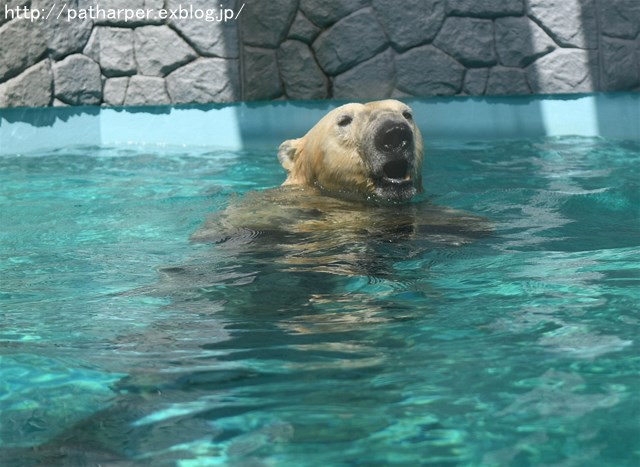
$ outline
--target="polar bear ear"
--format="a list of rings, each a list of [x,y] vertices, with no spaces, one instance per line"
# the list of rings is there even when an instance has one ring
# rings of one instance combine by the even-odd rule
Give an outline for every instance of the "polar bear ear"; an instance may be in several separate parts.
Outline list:
[[[297,139],[287,140],[282,143],[279,147],[278,154],[278,158],[281,164],[286,171],[289,172],[293,169],[294,163],[298,156],[302,145],[301,137]]]

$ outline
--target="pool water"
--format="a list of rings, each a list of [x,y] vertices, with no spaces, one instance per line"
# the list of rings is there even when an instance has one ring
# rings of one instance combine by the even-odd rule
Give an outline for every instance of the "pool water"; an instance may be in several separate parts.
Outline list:
[[[337,275],[318,268],[297,268],[278,260],[282,249],[252,249],[252,238],[218,244],[194,243],[188,240],[210,213],[232,206],[237,194],[277,186],[285,178],[273,151],[214,151],[203,148],[136,147],[78,147],[32,155],[0,157],[0,460],[3,465],[467,465],[638,465],[640,459],[639,265],[640,251],[640,142],[566,137],[517,141],[429,144],[424,171],[425,196],[418,201],[463,210],[488,219],[494,232],[460,244],[417,236],[363,239],[350,247],[371,251],[376,265]]]

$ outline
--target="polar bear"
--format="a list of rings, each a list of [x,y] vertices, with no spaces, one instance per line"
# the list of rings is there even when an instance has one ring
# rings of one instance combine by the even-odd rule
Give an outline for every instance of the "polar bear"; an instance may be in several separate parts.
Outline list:
[[[428,244],[457,245],[466,243],[489,232],[488,224],[482,219],[471,214],[435,205],[418,197],[422,190],[423,138],[414,120],[412,110],[408,105],[396,100],[384,100],[365,104],[351,103],[332,110],[302,137],[285,141],[279,146],[278,159],[288,175],[281,187],[249,193],[231,201],[227,208],[213,215],[192,237],[192,241],[223,244],[248,258],[253,254],[273,253],[273,260],[288,266],[301,265],[307,268],[344,274],[376,273],[367,264],[382,264],[375,250],[381,243],[416,239],[423,250]]]

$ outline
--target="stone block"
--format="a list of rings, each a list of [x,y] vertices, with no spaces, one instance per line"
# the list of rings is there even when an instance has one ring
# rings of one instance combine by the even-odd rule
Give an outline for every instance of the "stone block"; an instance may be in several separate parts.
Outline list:
[[[490,66],[497,62],[496,53],[494,47],[494,26],[491,20],[472,18],[448,17],[445,21],[433,44],[450,55],[464,65],[470,67]]]
[[[244,67],[243,98],[247,100],[271,100],[284,94],[278,67],[276,50],[251,47],[244,47]]]
[[[463,92],[469,95],[479,96],[485,94],[488,76],[488,68],[474,68],[472,69],[468,69],[465,74],[463,88]]]
[[[22,19],[15,19],[0,26],[0,82],[19,74],[36,63],[44,57],[47,51],[47,45],[43,30],[43,21],[33,22]]]
[[[200,58],[174,71],[165,78],[167,90],[172,102],[178,104],[192,103],[233,102],[240,99],[239,69],[238,60],[217,58]]]
[[[291,39],[299,40],[310,45],[320,32],[321,29],[308,20],[301,11],[298,11],[289,31],[288,37]]]
[[[526,68],[526,75],[527,81],[533,93],[541,94],[593,92],[598,89],[597,74],[597,59],[595,53],[580,49],[556,49],[555,51],[540,58]]]
[[[134,32],[135,56],[139,72],[144,75],[153,76],[164,76],[179,67],[195,59],[197,55],[193,49],[174,31],[167,26],[151,26],[137,27]]]
[[[191,18],[179,19],[169,18],[169,24],[180,33],[199,54],[204,56],[228,58],[239,58],[238,33],[238,26],[239,20],[223,21],[206,21],[206,19],[195,19]],[[212,8],[210,0],[190,0],[189,5],[204,11]],[[168,0],[166,8],[172,10],[186,5],[183,0]],[[223,4],[225,8],[231,8],[236,11],[237,2],[231,1]],[[250,6],[246,6],[240,14],[244,15]]]
[[[394,55],[390,48],[372,58],[333,78],[332,97],[342,99],[381,99],[390,97],[394,91],[395,76]]]
[[[251,0],[246,2],[240,17],[243,33],[242,37],[244,44],[258,47],[275,48],[285,39],[297,11],[297,0]]]
[[[321,1],[313,0],[300,0],[300,8],[304,13],[308,19],[321,28],[325,28],[336,22],[342,18],[356,11],[369,5],[369,0],[325,0]]]
[[[277,59],[286,95],[291,99],[323,99],[328,97],[328,80],[317,63],[309,46],[302,42],[294,40],[287,40],[281,44],[277,54]]]
[[[638,55],[637,42],[635,41],[612,38],[603,36],[601,43],[601,55],[603,62],[603,77],[602,90],[607,91],[631,91],[640,85],[640,65]]]
[[[447,0],[447,13],[453,15],[477,17],[490,18],[494,18],[504,16],[518,16],[523,14],[524,10],[524,0]]]
[[[46,59],[29,68],[19,75],[1,84],[0,85],[0,107],[36,107],[49,106],[51,102],[52,98],[53,79],[51,69],[50,61]]]
[[[92,31],[93,22],[89,20],[81,21],[53,21],[53,19],[45,30],[45,34],[50,56],[55,59],[59,59],[68,55],[81,52],[85,46]]]
[[[373,0],[372,4],[393,46],[398,50],[403,50],[433,41],[445,18],[445,0],[406,0],[402,4],[379,0]]]
[[[517,95],[530,94],[530,90],[523,70],[518,68],[510,68],[497,66],[490,69],[485,91],[485,95]]]
[[[495,26],[495,37],[496,49],[500,64],[510,67],[525,67],[540,57],[552,51],[556,48],[552,39],[534,22],[525,17],[507,17],[495,19]]]
[[[100,66],[104,75],[108,77],[116,76],[131,75],[136,73],[137,69],[134,54],[134,34],[131,29],[101,26],[95,26],[93,30],[88,42],[84,49],[83,53],[97,62]]]
[[[128,85],[130,77],[116,77],[106,79],[103,86],[103,104],[110,106],[120,106],[124,105]]]
[[[460,92],[462,86],[465,69],[460,63],[436,47],[429,45],[417,47],[397,56],[395,61],[397,80],[397,88],[402,91],[415,96],[444,95],[454,95]]]
[[[139,106],[166,105],[171,103],[165,84],[165,78],[152,77],[136,75],[129,78],[129,82],[126,91],[124,105],[129,106]]]
[[[588,49],[597,48],[597,27],[594,0],[528,0],[528,13],[561,47],[574,47]]]
[[[640,2],[637,0],[608,0],[600,3],[600,9],[601,31],[608,36],[626,39],[635,39],[640,31]]]
[[[54,9],[49,19],[44,20],[44,27],[42,31],[47,44],[49,56],[55,59],[59,59],[71,54],[81,52],[90,36],[93,25],[92,19],[76,19],[71,21],[67,20],[66,13],[62,10],[63,4],[61,3],[55,5],[49,0],[31,0],[31,7],[48,13],[53,5]],[[64,2],[64,8],[78,9],[80,3],[79,0],[69,0]],[[61,16],[58,20],[57,15],[60,11],[64,12]]]
[[[61,101],[73,105],[95,105],[100,103],[102,98],[102,81],[100,68],[98,64],[83,54],[73,54],[60,61],[53,64],[52,69],[54,80],[55,97]]]
[[[344,18],[320,34],[313,44],[316,57],[320,65],[327,74],[336,75],[372,57],[384,49],[387,45],[387,39],[381,26],[371,8],[367,8],[358,11]]]

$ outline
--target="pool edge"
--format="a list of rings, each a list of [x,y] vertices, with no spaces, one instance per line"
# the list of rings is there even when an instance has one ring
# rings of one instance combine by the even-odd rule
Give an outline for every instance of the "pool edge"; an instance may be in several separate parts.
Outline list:
[[[24,108],[0,109],[0,155],[32,152],[38,150],[84,145],[148,144],[152,145],[205,146],[233,150],[252,148],[275,148],[282,140],[303,135],[329,109],[346,102],[335,100],[319,101],[289,101],[130,108],[84,107]],[[428,140],[449,140],[521,139],[542,136],[599,136],[623,139],[640,139],[640,93],[514,96],[508,97],[443,97],[402,99],[414,107],[417,122]]]

